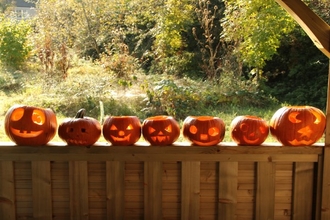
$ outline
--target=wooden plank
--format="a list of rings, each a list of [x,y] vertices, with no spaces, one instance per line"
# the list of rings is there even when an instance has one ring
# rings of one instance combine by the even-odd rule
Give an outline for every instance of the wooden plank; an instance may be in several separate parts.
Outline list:
[[[124,195],[124,183],[125,163],[120,161],[113,161],[111,162],[107,161],[106,164],[106,171],[107,193],[107,218],[108,220],[112,220],[123,219],[124,217],[125,202],[124,201],[125,196]]]
[[[300,0],[274,0],[277,2],[288,12],[303,29],[311,39],[314,43],[326,56],[330,58],[330,26],[310,9],[305,3]]]
[[[16,211],[15,200],[14,171],[13,162],[11,161],[0,161],[0,219],[13,220],[17,219],[16,218]]]
[[[162,177],[163,169],[162,164],[164,164],[160,161],[153,161],[151,162],[145,162],[144,165],[144,218],[145,220],[162,219]]]
[[[33,161],[31,164],[32,180],[33,214],[34,219],[53,219],[52,204],[51,176],[50,161]]]
[[[328,84],[327,98],[326,113],[326,120],[325,143],[323,159],[322,176],[322,192],[321,213],[321,220],[325,220],[330,219],[330,166],[330,99],[330,61],[329,59],[329,63]]]
[[[187,219],[192,220],[198,220],[200,216],[200,161],[183,161],[181,171],[182,171],[181,182],[181,219],[183,220]]]
[[[259,162],[257,165],[257,177],[256,200],[256,218],[257,220],[261,220],[274,219],[275,195],[275,163],[271,162]]]
[[[31,147],[16,147],[0,146],[0,160],[25,161],[40,161],[44,160],[55,161],[165,161],[252,161],[260,162],[263,161],[271,161],[314,162],[318,162],[318,155],[323,154],[323,147],[320,145],[306,147],[260,146],[259,147],[253,146],[223,146],[203,147],[187,146],[149,147],[145,146],[125,147],[114,147],[96,146],[89,148],[66,147],[58,145],[59,146],[49,146],[41,148]]]
[[[89,218],[88,189],[88,170],[87,161],[72,161],[74,162],[69,162],[69,178],[70,184],[69,182],[70,188],[70,212],[71,220],[84,220],[82,219],[88,220]]]
[[[294,177],[293,200],[293,207],[292,220],[308,220],[312,219],[313,207],[313,193],[314,171],[314,163],[299,163],[295,163],[294,168]]]
[[[219,198],[218,209],[219,213],[218,216],[218,220],[232,220],[236,219],[237,198],[238,174],[238,162],[220,162],[219,165]]]

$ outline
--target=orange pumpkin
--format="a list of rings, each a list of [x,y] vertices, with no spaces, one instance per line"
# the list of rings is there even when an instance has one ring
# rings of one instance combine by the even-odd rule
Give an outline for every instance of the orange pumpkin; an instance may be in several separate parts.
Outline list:
[[[46,144],[55,136],[57,127],[57,121],[55,113],[51,109],[47,108],[41,108],[32,106],[20,105],[13,105],[7,112],[5,116],[4,127],[5,125],[5,132],[10,139],[18,145],[40,146]]]
[[[225,132],[225,125],[222,119],[217,117],[207,116],[188,116],[183,123],[183,136],[189,140],[194,144],[201,146],[209,146],[216,145],[221,142],[224,138]]]
[[[142,132],[143,136],[147,142],[148,141],[151,145],[156,145],[161,146],[170,145],[175,142],[178,138],[180,134],[180,127],[178,123],[173,117],[169,116],[153,116],[155,117],[150,117],[145,119],[142,125]]]
[[[259,145],[263,143],[266,139],[268,137],[269,131],[269,127],[267,121],[266,121],[259,117],[255,116],[251,116],[247,115],[248,116],[239,116],[235,117],[231,123],[230,127],[230,131],[231,137],[238,145]]]
[[[293,146],[307,146],[313,144],[321,138],[324,133],[326,122],[326,118],[324,114],[320,109],[310,106],[293,106],[289,107],[283,107],[276,111],[272,117],[269,124],[271,134],[280,142],[284,145]]]
[[[105,139],[114,145],[125,146],[129,145],[133,145],[135,143],[140,139],[141,133],[141,124],[139,118],[135,116],[112,116],[107,118],[104,122],[103,127],[103,135]]]
[[[69,145],[76,146],[91,146],[100,138],[101,134],[101,127],[100,123],[96,119],[89,117],[84,117],[85,109],[80,109],[76,114],[75,118],[67,118],[59,125],[58,132],[59,137]]]

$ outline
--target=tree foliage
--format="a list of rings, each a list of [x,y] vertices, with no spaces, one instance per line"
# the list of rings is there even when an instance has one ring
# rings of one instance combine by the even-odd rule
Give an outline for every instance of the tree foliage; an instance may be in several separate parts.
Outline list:
[[[295,24],[289,15],[273,0],[255,0],[251,1],[239,0],[227,0],[225,3],[225,17],[222,22],[222,25],[224,29],[222,36],[224,38],[228,41],[235,41],[240,43],[236,50],[241,60],[247,65],[252,67],[261,68],[265,65],[265,61],[270,60],[280,45],[281,39],[291,32],[295,26]]]

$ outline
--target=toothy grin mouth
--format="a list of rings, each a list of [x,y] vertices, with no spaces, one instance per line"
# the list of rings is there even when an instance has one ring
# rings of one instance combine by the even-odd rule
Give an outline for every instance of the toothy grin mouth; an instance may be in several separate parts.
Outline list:
[[[32,131],[22,130],[11,128],[10,127],[11,132],[15,135],[19,137],[30,138],[36,137],[38,136],[42,133],[43,133],[42,129],[41,131]]]

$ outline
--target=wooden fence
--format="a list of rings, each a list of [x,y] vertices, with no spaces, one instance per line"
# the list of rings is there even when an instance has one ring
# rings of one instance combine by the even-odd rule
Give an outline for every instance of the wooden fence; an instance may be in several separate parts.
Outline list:
[[[1,143],[0,148],[0,219],[8,220],[15,219],[69,219],[73,220],[86,219],[96,220],[117,219],[180,219],[184,220],[205,219],[217,219],[264,220],[268,219],[303,220],[320,219],[321,209],[322,167],[324,143],[308,147],[286,147],[275,144],[267,144],[260,146],[237,146],[231,143],[224,143],[211,147],[198,147],[183,143],[177,143],[173,146],[165,147],[151,147],[144,143],[129,147],[119,147],[101,143],[90,148],[65,146],[61,143],[52,143],[46,147],[19,147],[9,143]]]

